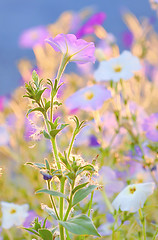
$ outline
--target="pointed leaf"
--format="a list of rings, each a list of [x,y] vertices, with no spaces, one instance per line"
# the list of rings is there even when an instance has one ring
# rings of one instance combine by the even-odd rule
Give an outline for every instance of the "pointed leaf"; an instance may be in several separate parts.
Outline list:
[[[87,182],[82,184],[81,184],[77,186],[72,190],[72,194],[73,194],[80,189],[86,186],[89,182]]]
[[[40,228],[39,233],[43,240],[53,240],[53,236],[51,232],[52,231],[50,231],[47,229],[41,229]]]
[[[46,189],[42,189],[35,192],[38,193],[44,193],[54,196],[61,197],[67,199],[67,196],[66,195],[61,193],[57,191],[54,191]]]
[[[51,139],[50,135],[44,130],[43,133],[44,137],[47,139]]]
[[[66,221],[60,221],[59,219],[59,223],[69,231],[75,234],[80,235],[87,235],[100,236],[91,219],[87,216],[83,214]]]
[[[73,199],[72,206],[74,206],[84,199],[85,198],[93,191],[94,191],[94,189],[98,186],[92,185],[91,185],[86,188],[81,189],[76,192]]]

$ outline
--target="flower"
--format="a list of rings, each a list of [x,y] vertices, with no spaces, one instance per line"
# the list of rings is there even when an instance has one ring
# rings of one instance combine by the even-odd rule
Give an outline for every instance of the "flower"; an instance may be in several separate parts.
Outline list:
[[[60,52],[66,57],[67,55],[68,60],[74,62],[82,64],[82,63],[93,62],[94,64],[95,60],[94,54],[95,50],[95,47],[93,42],[88,42],[82,39],[77,39],[75,35],[73,34],[59,34],[54,38],[51,37],[45,40],[45,41],[52,46],[55,51]]]
[[[95,29],[96,26],[98,25],[102,25],[106,17],[105,13],[101,12],[98,13],[93,15],[82,27],[78,30],[76,34],[77,38],[79,38],[87,34],[91,34],[94,33]]]
[[[105,87],[97,85],[92,85],[94,86],[89,86],[81,89],[77,91],[67,99],[65,103],[68,109],[70,110],[77,109],[77,108],[85,110],[85,111],[96,110],[100,109],[105,101],[111,98],[111,94],[110,91],[105,88]]]
[[[139,59],[131,54],[132,53],[128,51],[124,51],[120,56],[113,58],[107,61],[104,61],[100,62],[99,68],[95,71],[94,76],[97,82],[98,81],[103,81],[114,80],[112,81],[117,82],[121,79],[127,80],[133,77],[135,71],[137,71],[141,69],[141,65]]]
[[[155,187],[155,183],[153,182],[147,182],[149,183],[145,183],[133,184],[128,186],[120,192],[118,196],[115,199],[112,204],[114,208],[118,211],[120,209],[123,211],[136,212],[141,208],[142,208],[148,196],[150,196],[153,192]]]
[[[15,225],[15,226],[19,226],[23,224],[25,220],[28,215],[29,205],[27,204],[19,205],[12,203],[10,203],[2,201],[1,203],[2,211],[2,228],[8,229]]]
[[[150,140],[154,142],[157,142],[158,140],[158,113],[154,113],[152,114],[147,118],[144,120],[143,127],[144,132],[145,130],[146,136],[149,140]]]
[[[36,45],[43,44],[45,39],[46,39],[47,36],[48,38],[48,33],[47,29],[43,26],[39,26],[37,27],[31,28],[24,31],[21,35],[19,39],[19,43],[20,47],[27,48],[32,48],[36,46]]]

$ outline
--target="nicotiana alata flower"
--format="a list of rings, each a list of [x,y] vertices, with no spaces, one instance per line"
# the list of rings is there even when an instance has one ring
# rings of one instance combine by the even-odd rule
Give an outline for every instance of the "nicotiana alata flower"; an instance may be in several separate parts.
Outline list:
[[[46,28],[47,27],[42,26],[38,26],[38,27],[31,28],[26,30],[22,33],[20,37],[19,42],[20,47],[27,48],[31,48],[36,47],[34,46],[41,44],[39,45],[44,44],[44,40],[48,37],[48,32]]]
[[[124,51],[120,56],[113,58],[107,61],[104,61],[100,62],[100,64],[97,70],[95,71],[94,76],[97,82],[98,81],[106,81],[113,80],[114,82],[118,82],[120,79],[127,80],[134,76],[134,72],[139,70],[141,69],[141,65],[139,60],[136,56],[132,55],[132,53],[128,51]]]
[[[94,86],[89,86],[81,89],[77,91],[67,99],[65,103],[68,109],[71,110],[79,108],[80,109],[88,111],[100,109],[105,101],[111,98],[111,94],[110,91],[105,88],[105,87],[97,85],[92,85]]]
[[[93,42],[88,42],[82,39],[77,39],[75,35],[73,34],[59,34],[54,38],[51,37],[45,40],[45,41],[52,46],[55,51],[60,52],[72,62],[81,63],[79,64],[90,62],[95,62],[95,58],[94,54],[95,50],[95,47]]]
[[[119,209],[123,211],[136,212],[141,208],[143,207],[146,200],[148,196],[149,196],[154,192],[155,184],[154,182],[147,182],[149,183],[132,184],[128,186],[118,194],[118,195],[114,200],[112,204],[114,208],[118,211]]]
[[[2,228],[8,229],[15,225],[15,226],[19,226],[23,224],[25,220],[28,215],[29,205],[27,204],[20,205],[12,203],[2,201],[1,203],[2,215]]]
[[[158,113],[154,113],[152,114],[147,118],[144,120],[143,127],[144,132],[145,130],[146,136],[149,140],[150,140],[154,142],[157,142],[158,140]]]

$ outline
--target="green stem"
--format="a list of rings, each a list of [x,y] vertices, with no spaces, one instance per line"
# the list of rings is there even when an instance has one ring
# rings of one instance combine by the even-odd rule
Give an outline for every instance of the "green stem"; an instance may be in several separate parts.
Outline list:
[[[69,158],[73,145],[75,138],[76,134],[74,130],[74,132],[69,146],[68,154],[68,158]]]
[[[146,240],[146,223],[144,215],[142,210],[140,207],[139,212],[139,214],[140,220],[143,226],[142,231],[143,236],[144,240]]]
[[[63,216],[64,206],[64,200],[61,196],[60,199],[60,207],[59,211],[60,219],[63,220]],[[60,192],[64,194],[64,190],[65,178],[62,177],[60,181]],[[64,240],[65,239],[64,234],[64,229],[62,225],[59,225],[60,233],[60,240]]]
[[[49,195],[51,203],[53,207],[56,214],[57,219],[60,220],[60,218],[58,214],[54,200],[52,195]],[[47,182],[47,186],[50,191],[51,189],[51,187],[49,179]]]
[[[67,64],[68,64],[69,60],[70,59],[66,56],[68,55],[63,55],[58,71],[57,78],[57,83],[59,83],[61,77],[65,69]],[[53,103],[54,95],[52,94],[53,88],[52,89],[51,93],[50,106],[50,119],[51,123],[53,119]]]
[[[91,210],[92,206],[93,197],[94,193],[94,190],[91,194],[91,198],[89,204],[88,217],[90,217]]]
[[[152,240],[156,240],[157,234],[158,236],[158,229],[157,229],[154,235]]]
[[[102,191],[102,194],[105,202],[110,212],[113,213],[114,211],[113,207],[107,196],[105,191]]]
[[[58,152],[55,140],[53,137],[51,140],[53,149],[56,162],[58,169],[62,170],[61,169],[60,161],[58,156]]]
[[[64,220],[65,222],[67,219],[69,214],[72,207],[72,200],[73,196],[72,191],[74,187],[75,181],[74,181],[72,185],[72,190],[71,191],[69,204],[65,215]]]

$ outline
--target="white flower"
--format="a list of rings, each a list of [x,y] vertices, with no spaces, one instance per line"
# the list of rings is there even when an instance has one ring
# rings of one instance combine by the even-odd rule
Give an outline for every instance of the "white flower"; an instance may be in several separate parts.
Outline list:
[[[149,182],[147,183],[133,184],[128,186],[122,191],[121,191],[115,199],[112,204],[114,208],[118,211],[120,209],[123,211],[136,212],[141,208],[142,208],[148,196],[150,196],[153,192],[155,187],[155,183],[153,182]]]
[[[15,225],[15,226],[19,226],[23,224],[25,220],[28,215],[29,205],[27,204],[22,205],[18,205],[13,203],[10,203],[2,201],[1,203],[2,215],[2,228],[8,229]]]
[[[131,54],[132,53],[128,51],[124,51],[120,56],[113,58],[107,61],[104,61],[100,62],[99,68],[95,71],[94,76],[97,82],[98,81],[105,81],[112,80],[115,82],[119,81],[120,79],[127,80],[133,77],[135,71],[137,71],[141,69],[141,65],[139,59],[135,56]]]

